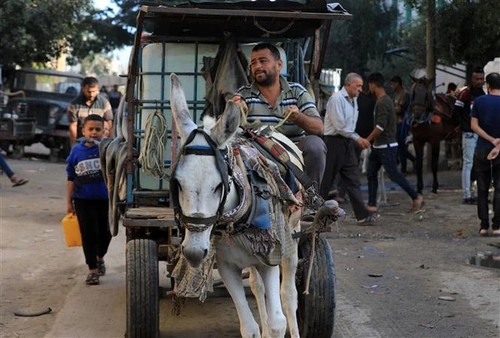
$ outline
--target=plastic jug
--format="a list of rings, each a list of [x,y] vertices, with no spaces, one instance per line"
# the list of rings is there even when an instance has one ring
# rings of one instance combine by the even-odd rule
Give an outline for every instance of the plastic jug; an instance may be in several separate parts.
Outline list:
[[[62,226],[63,230],[65,236],[66,244],[69,247],[81,246],[82,242],[80,230],[78,220],[76,214],[68,213],[61,221]]]

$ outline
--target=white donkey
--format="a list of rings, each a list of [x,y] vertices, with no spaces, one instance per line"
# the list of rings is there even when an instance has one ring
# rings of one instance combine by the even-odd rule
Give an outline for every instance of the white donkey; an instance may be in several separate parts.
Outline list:
[[[187,105],[183,89],[177,76],[172,73],[171,80],[171,109],[181,140],[183,147],[173,171],[171,181],[172,199],[176,200],[180,221],[185,228],[185,237],[182,243],[182,253],[191,266],[199,266],[209,254],[212,233],[215,224],[220,225],[221,214],[238,206],[239,198],[233,179],[228,176],[227,145],[234,137],[240,124],[240,111],[234,102],[228,102],[225,111],[214,125],[206,127],[202,132],[193,121]],[[222,236],[215,244],[215,254],[218,270],[232,298],[238,313],[241,335],[245,338],[256,338],[261,337],[259,326],[253,315],[246,299],[241,275],[244,268],[251,268],[250,284],[258,305],[263,337],[284,337],[288,323],[291,338],[300,337],[296,316],[297,304],[297,292],[295,284],[295,276],[298,258],[297,253],[297,244],[294,239],[292,253],[281,258],[281,285],[280,281],[280,267],[263,264],[250,250],[235,239],[239,235],[233,236]],[[298,229],[301,210],[287,216],[289,227]],[[289,212],[282,205],[276,212]],[[282,309],[282,302],[286,316]]]

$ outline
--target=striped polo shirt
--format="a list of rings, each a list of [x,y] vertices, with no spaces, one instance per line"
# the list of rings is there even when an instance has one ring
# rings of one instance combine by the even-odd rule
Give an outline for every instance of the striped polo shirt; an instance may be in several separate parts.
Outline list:
[[[289,106],[293,105],[297,106],[300,111],[308,116],[320,118],[319,112],[318,112],[313,98],[301,84],[291,82],[289,83],[282,77],[280,77],[280,83],[282,90],[276,101],[274,108],[270,106],[266,99],[260,92],[255,83],[241,87],[237,92],[245,101],[248,108],[248,114],[247,119],[250,124],[258,119],[261,123],[269,125],[275,125],[281,122],[284,117],[284,113]],[[282,133],[294,141],[296,141],[305,136],[305,131],[293,123],[287,122],[277,130]]]
[[[113,115],[111,106],[109,102],[106,98],[99,94],[90,106],[86,104],[86,98],[81,94],[76,98],[69,104],[67,114],[69,123],[78,122],[78,126],[77,128],[78,134],[77,138],[81,136],[81,127],[85,118],[89,115],[96,114],[104,118],[105,121],[113,121]]]

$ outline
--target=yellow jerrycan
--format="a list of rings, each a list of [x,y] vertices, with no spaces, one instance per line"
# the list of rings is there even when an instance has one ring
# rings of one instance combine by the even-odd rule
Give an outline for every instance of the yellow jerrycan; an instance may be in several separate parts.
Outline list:
[[[82,246],[82,241],[78,221],[76,214],[68,213],[61,221],[62,226],[63,230],[65,236],[66,244],[69,247]]]

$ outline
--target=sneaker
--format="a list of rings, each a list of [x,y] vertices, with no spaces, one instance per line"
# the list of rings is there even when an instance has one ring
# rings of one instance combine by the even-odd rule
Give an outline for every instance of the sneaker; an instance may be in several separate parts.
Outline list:
[[[488,234],[488,230],[486,229],[480,229],[479,234],[481,237],[486,237]]]
[[[96,273],[90,272],[92,273],[89,273],[85,281],[87,285],[98,285],[99,283],[99,275]]]
[[[106,269],[104,261],[97,261],[97,272],[99,276],[104,276],[106,273]]]
[[[500,237],[500,229],[495,229],[492,231],[492,235],[495,237]]]
[[[364,226],[365,225],[374,225],[374,224],[377,220],[378,219],[376,215],[374,214],[370,214],[369,216],[363,219],[357,220],[357,224],[360,225]]]

